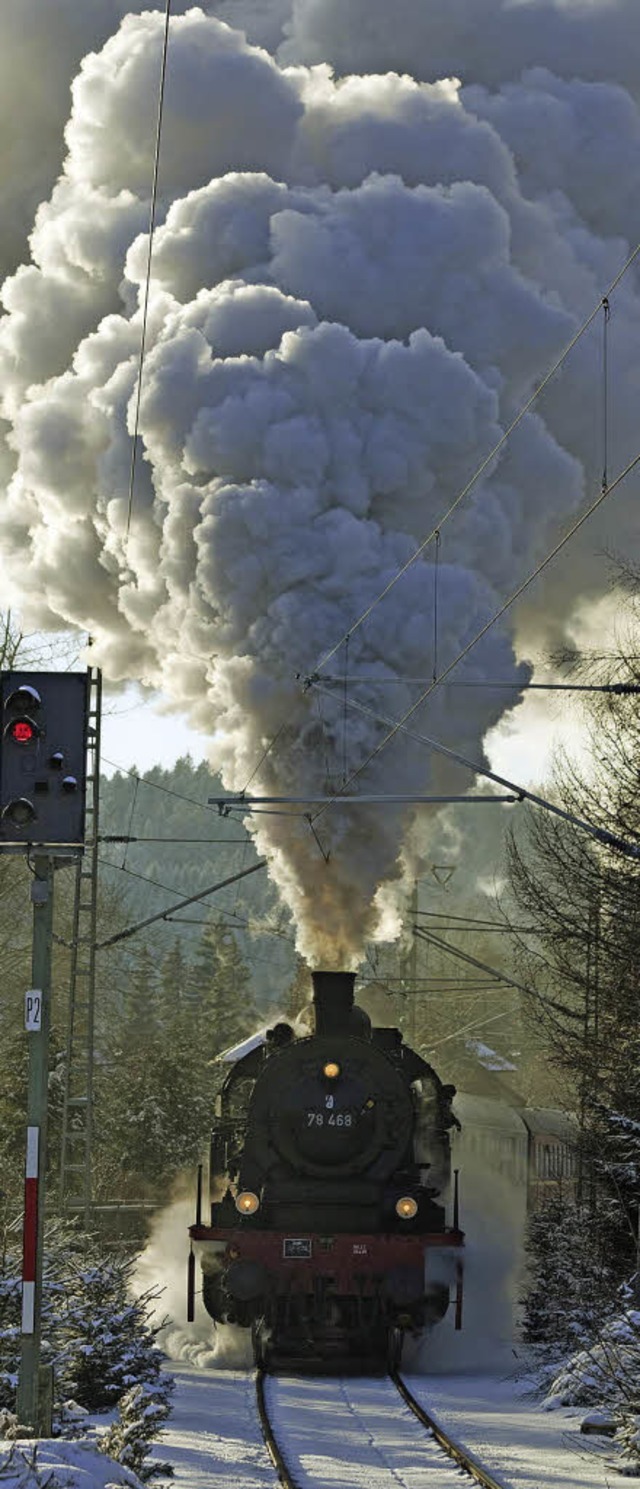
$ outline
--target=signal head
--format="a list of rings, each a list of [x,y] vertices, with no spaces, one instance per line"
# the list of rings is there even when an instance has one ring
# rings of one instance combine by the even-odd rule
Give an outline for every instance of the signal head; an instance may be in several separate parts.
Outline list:
[[[28,745],[36,741],[40,736],[42,731],[36,722],[25,713],[10,719],[4,730],[4,737],[13,741],[20,746]]]
[[[6,710],[14,710],[20,712],[34,712],[40,709],[42,701],[39,691],[30,684],[23,683],[13,691],[7,699],[5,705]]]
[[[26,827],[36,819],[37,814],[32,802],[23,796],[11,800],[3,809],[1,815],[3,821],[11,823],[17,827]]]

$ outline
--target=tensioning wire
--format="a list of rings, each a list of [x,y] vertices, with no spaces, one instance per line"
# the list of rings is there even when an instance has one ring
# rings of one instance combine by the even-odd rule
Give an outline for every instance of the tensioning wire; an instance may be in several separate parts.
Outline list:
[[[439,520],[407,561],[396,573],[330,650],[325,653],[316,665],[315,672],[325,667],[344,643],[347,636],[358,630],[375,609],[432,542],[502,449],[512,434],[549,384],[575,346],[586,332],[602,309],[608,310],[611,295],[640,253],[640,243],[638,243],[602,297],[564,348],[551,368],[537,385],[533,392],[496,443],[479,465],[470,479],[454,499],[445,513]]]
[[[166,7],[160,79],[152,187],[148,236],[148,248],[141,335],[136,393],[133,440],[130,470],[127,519],[125,541],[129,539],[134,495],[143,371],[146,351],[146,340],[150,291],[152,256],[157,204],[162,126],[168,50],[171,0],[166,0]]]
[[[602,372],[602,451],[603,455],[602,490],[606,489],[608,482],[609,405],[609,324],[611,316],[610,304],[606,295],[602,300],[603,317]]]
[[[517,1012],[519,1005],[515,999],[513,1005],[509,1008],[500,1013],[479,1021],[475,1021],[459,1028],[441,1039],[436,1041],[433,1045],[429,1046],[429,1052],[437,1048],[462,1034],[467,1033],[475,1029],[480,1029],[501,1019],[508,1017]]]
[[[629,857],[640,859],[640,845],[628,842],[617,835],[587,822],[537,794],[468,759],[460,753],[400,722],[393,729],[394,734],[399,728],[410,739],[427,747],[479,775],[503,786],[513,793],[518,801],[528,801],[582,829],[599,842],[615,848]],[[386,716],[354,701],[349,705],[355,710],[379,723],[388,724],[392,722]],[[318,811],[316,817],[342,798],[338,795],[325,803]],[[471,794],[467,799],[472,803],[475,797]]]
[[[123,766],[102,755],[103,762],[111,767],[121,774],[127,775],[139,784],[171,796],[203,810],[217,812],[217,808],[210,807],[208,803],[200,801],[174,789],[140,775],[135,769]]]
[[[441,685],[451,672],[469,653],[549,564],[588,519],[640,462],[640,452],[629,463],[610,485],[601,491],[596,498],[535,569],[526,578],[435,680],[426,688],[400,719],[393,723],[387,734],[352,773],[344,786],[349,786],[358,776],[381,752],[406,725],[418,709],[428,698],[437,686]],[[348,706],[370,714],[382,722],[382,716],[374,714],[373,710],[366,710],[349,699]],[[333,803],[329,802],[314,815],[314,821]],[[320,684],[312,679],[312,686],[317,688]],[[340,793],[333,800],[339,799]]]

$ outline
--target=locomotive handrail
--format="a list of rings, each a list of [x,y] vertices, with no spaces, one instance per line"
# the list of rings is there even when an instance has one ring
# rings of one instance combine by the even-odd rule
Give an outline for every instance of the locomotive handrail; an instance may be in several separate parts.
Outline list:
[[[453,1440],[447,1434],[416,1399],[411,1392],[397,1369],[390,1366],[389,1376],[407,1405],[418,1419],[432,1434],[443,1450],[474,1478],[483,1489],[505,1489],[504,1482],[493,1477],[474,1457],[471,1453]]]

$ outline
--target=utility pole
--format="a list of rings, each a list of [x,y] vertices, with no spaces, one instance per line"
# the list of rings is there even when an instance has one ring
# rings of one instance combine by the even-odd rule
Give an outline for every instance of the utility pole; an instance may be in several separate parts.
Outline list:
[[[27,1144],[25,1174],[25,1214],[23,1244],[23,1282],[20,1366],[17,1399],[17,1413],[20,1424],[31,1428],[36,1435],[51,1435],[51,1393],[49,1387],[50,1372],[40,1365],[43,1249],[45,1200],[48,1098],[48,1064],[50,1021],[54,862],[51,856],[37,855],[34,860],[34,875],[31,888],[33,912],[32,986],[25,998],[25,1022],[29,1043],[27,1127]]]

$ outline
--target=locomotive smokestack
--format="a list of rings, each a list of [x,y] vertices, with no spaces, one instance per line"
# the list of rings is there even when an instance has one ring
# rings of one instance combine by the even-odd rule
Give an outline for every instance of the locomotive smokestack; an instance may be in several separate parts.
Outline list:
[[[312,971],[312,978],[314,994],[315,1032],[320,1035],[344,1032],[349,1029],[354,1001],[354,992],[355,972]]]

